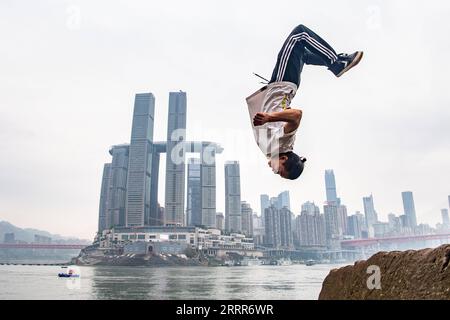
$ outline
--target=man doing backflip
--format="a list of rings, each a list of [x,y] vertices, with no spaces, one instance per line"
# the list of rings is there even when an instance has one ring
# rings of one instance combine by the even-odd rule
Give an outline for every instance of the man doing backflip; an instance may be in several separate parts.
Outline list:
[[[338,78],[360,62],[364,52],[358,51],[352,54],[337,54],[331,46],[318,35],[303,25],[299,25],[293,30],[284,43],[278,55],[277,62],[270,80],[268,84],[247,98],[247,102],[255,138],[258,145],[268,159],[268,164],[274,172],[284,178],[293,180],[298,178],[302,173],[306,159],[293,152],[296,131],[299,127],[302,116],[302,110],[290,108],[290,103],[295,95],[300,83],[300,75],[304,64],[311,65],[326,66]]]

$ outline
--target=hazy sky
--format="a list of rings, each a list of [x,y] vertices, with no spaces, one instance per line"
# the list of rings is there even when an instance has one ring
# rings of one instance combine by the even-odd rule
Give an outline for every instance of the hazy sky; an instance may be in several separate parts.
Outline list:
[[[0,4],[0,219],[24,227],[42,228],[54,233],[92,238],[97,228],[99,195],[103,163],[110,161],[109,146],[130,140],[134,93],[151,91],[156,97],[155,141],[165,139],[169,91],[186,90],[188,99],[188,140],[213,140],[224,147],[224,153],[217,158],[218,211],[224,211],[223,163],[227,160],[240,160],[242,199],[248,201],[259,213],[259,194],[275,195],[284,190],[290,190],[292,210],[298,215],[302,203],[313,200],[321,207],[325,199],[324,170],[334,168],[339,195],[351,213],[363,209],[361,198],[373,192],[375,205],[381,219],[385,220],[388,213],[403,214],[401,191],[414,191],[418,222],[440,223],[440,209],[448,206],[447,197],[450,193],[450,120],[449,65],[450,3],[446,1],[415,2],[407,1],[206,1],[32,1],[2,0]],[[270,77],[279,50],[286,36],[299,23],[305,24],[325,38],[339,52],[366,51],[360,66],[338,79],[323,67],[305,66],[301,86],[291,106],[303,108],[304,116],[297,136],[296,151],[308,159],[306,168],[300,180],[287,181],[273,174],[253,139],[244,98],[261,86],[252,71]]]

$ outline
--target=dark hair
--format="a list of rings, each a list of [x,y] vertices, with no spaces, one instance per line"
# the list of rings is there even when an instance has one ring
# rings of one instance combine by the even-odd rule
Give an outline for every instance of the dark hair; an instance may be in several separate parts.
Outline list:
[[[288,179],[293,180],[297,179],[302,173],[304,168],[304,162],[306,162],[306,158],[302,157],[299,157],[296,153],[292,152],[288,152],[286,153],[280,154],[280,156],[284,155],[287,156],[287,160],[285,161],[284,166],[286,170],[288,173]]]

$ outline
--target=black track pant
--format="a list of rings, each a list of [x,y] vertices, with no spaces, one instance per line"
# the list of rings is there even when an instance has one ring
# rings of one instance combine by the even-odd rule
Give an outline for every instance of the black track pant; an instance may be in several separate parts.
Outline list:
[[[288,81],[294,83],[299,87],[300,81],[300,75],[304,64],[315,65],[320,65],[330,67],[338,58],[336,53],[334,50],[328,43],[315,33],[303,25],[298,25],[291,33],[284,43],[282,48],[278,55],[277,62],[272,75],[270,82]]]

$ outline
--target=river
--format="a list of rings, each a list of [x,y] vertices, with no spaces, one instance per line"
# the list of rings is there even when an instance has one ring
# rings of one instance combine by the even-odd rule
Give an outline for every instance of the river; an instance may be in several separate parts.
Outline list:
[[[307,266],[303,265],[275,266],[221,267],[174,267],[156,268],[134,267],[79,267],[81,277],[77,279],[70,279],[58,278],[57,273],[63,269],[56,266],[24,266],[0,265],[0,300],[9,299],[226,299],[260,299],[264,300],[287,299],[313,300],[318,298],[324,278],[332,268],[341,267],[337,265],[321,265]]]

